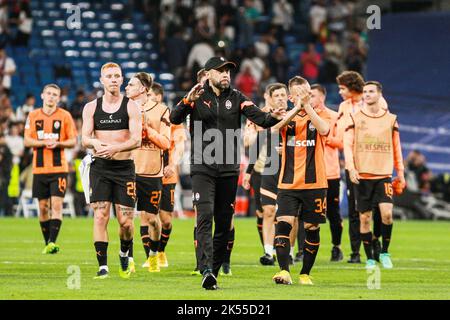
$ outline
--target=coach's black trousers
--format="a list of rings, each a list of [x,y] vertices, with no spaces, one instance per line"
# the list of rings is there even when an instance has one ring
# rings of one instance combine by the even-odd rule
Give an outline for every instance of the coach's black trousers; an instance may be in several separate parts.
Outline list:
[[[192,179],[193,202],[197,217],[197,244],[196,253],[199,269],[202,273],[206,269],[210,269],[217,276],[223,261],[226,250],[228,237],[234,212],[234,204],[236,196],[238,176],[220,177],[213,177],[203,174],[193,174]],[[214,237],[212,237],[212,227],[213,219],[215,224]]]
[[[327,217],[329,221],[330,225],[331,232],[332,238],[332,243],[335,247],[341,244],[342,228],[342,219],[340,213],[340,203],[339,199],[340,193],[340,178],[337,179],[328,179],[327,202]]]
[[[360,223],[359,214],[356,210],[354,189],[355,187],[353,183],[351,182],[348,170],[345,170],[347,190],[348,206],[349,231],[350,240],[352,253],[359,253],[361,243],[360,234]]]

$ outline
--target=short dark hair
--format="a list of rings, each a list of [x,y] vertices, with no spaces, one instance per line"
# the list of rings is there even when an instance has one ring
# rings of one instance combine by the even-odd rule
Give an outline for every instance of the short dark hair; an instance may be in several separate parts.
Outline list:
[[[272,95],[275,90],[282,89],[284,88],[286,91],[287,93],[287,88],[285,84],[281,83],[273,83],[270,87],[267,92],[271,97]]]
[[[357,72],[353,71],[345,71],[336,77],[337,84],[345,86],[351,91],[358,93],[362,93],[364,85],[364,80],[361,74]]]
[[[61,94],[61,88],[57,85],[53,83],[52,83],[50,84],[45,85],[42,91],[43,92],[48,88],[53,88],[59,90]]]
[[[157,95],[161,95],[163,99],[164,95],[164,90],[163,86],[159,83],[158,82],[154,82],[151,87],[151,90]]]
[[[143,72],[137,72],[134,77],[137,78],[146,89],[148,91],[152,87],[153,81],[152,77],[149,73]]]
[[[308,83],[308,81],[304,78],[300,76],[294,76],[294,77],[290,79],[288,83],[288,87],[290,88],[295,85],[302,85]]]
[[[314,89],[319,91],[326,97],[327,92],[326,89],[326,88],[319,84],[315,84],[311,85],[311,90],[313,90]]]
[[[266,85],[264,93],[270,94],[269,93],[269,92],[271,88],[274,84],[275,83],[271,83],[267,85]]]
[[[364,83],[364,86],[370,85],[374,85],[376,86],[378,91],[381,92],[382,92],[382,86],[380,82],[376,81],[368,81]]]

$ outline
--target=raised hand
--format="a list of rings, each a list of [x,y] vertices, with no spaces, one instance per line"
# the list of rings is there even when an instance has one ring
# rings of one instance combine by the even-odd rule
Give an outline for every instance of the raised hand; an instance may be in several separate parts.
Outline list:
[[[199,83],[198,83],[190,90],[187,96],[187,100],[192,102],[197,100],[204,92],[203,85]]]

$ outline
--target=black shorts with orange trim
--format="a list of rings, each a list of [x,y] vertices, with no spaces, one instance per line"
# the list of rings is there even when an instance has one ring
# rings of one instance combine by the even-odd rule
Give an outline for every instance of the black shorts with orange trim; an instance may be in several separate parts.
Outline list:
[[[91,163],[89,175],[90,189],[90,202],[92,203],[102,201],[106,201],[125,206],[134,208],[136,197],[135,168],[133,160],[110,160],[99,158],[94,158],[94,161]]]
[[[137,211],[144,211],[153,214],[158,214],[160,208],[161,198],[163,186],[161,177],[145,177],[137,175],[136,178],[137,200]]]
[[[391,178],[384,178],[382,179],[360,179],[359,184],[355,184],[354,187],[356,203],[356,209],[359,213],[370,211],[380,203],[393,203],[392,197],[393,193],[392,184]]]
[[[322,224],[326,222],[326,204],[327,188],[322,189],[298,190],[292,190],[280,189],[278,193],[277,202],[277,210],[276,217],[285,216],[298,216],[299,219],[307,223],[316,224]]]
[[[161,210],[163,210],[167,212],[173,212],[174,206],[174,195],[175,191],[176,183],[171,183],[173,184],[163,184],[162,194],[160,206]]]
[[[262,175],[261,187],[260,191],[261,195],[261,206],[270,205],[276,206],[277,199],[279,174],[279,173],[278,173],[274,175]]]
[[[66,190],[67,184],[67,173],[54,173],[52,174],[34,174],[33,176],[32,197],[40,199],[47,199],[51,197],[51,196],[55,196],[64,198]]]

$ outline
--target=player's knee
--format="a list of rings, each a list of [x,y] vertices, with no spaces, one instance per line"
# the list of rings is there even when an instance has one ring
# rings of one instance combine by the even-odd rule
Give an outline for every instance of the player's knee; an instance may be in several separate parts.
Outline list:
[[[133,220],[129,219],[124,219],[120,224],[120,228],[127,231],[133,230],[133,225],[134,227]]]
[[[96,211],[94,220],[95,224],[100,225],[106,225],[109,219],[109,217],[101,212],[97,212]]]
[[[275,227],[275,247],[285,247],[289,242],[290,241],[289,236],[292,229],[292,225],[289,223],[285,221],[279,221]]]
[[[154,214],[148,214],[148,224],[153,227],[156,227],[158,225],[157,216]]]
[[[172,228],[172,224],[171,222],[166,220],[167,221],[162,221],[162,228],[165,229],[170,229]]]
[[[382,215],[382,223],[386,225],[389,225],[393,223],[393,219],[392,214],[385,214],[387,215]]]
[[[313,231],[319,229],[319,224],[315,224],[307,223],[305,221],[304,225],[304,229],[309,231]]]

